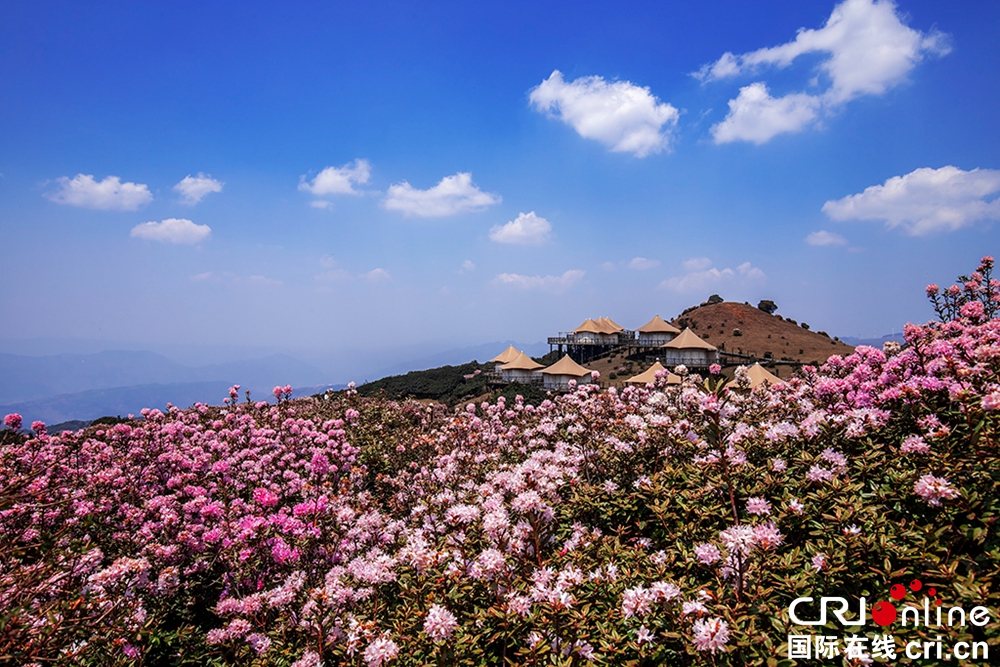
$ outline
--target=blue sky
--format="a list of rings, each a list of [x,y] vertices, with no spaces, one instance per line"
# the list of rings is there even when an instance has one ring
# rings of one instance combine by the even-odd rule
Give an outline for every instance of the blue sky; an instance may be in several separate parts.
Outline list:
[[[669,317],[717,292],[728,300],[774,299],[784,314],[839,335],[880,335],[931,317],[922,287],[973,269],[980,255],[997,251],[1000,183],[1000,45],[1000,4],[989,2],[848,2],[569,3],[218,3],[4,3],[0,25],[0,228],[4,242],[0,301],[9,316],[0,319],[0,340],[39,337],[125,341],[138,344],[239,344],[315,351],[395,345],[473,344],[494,340],[538,341],[596,315],[636,327],[657,313]]]

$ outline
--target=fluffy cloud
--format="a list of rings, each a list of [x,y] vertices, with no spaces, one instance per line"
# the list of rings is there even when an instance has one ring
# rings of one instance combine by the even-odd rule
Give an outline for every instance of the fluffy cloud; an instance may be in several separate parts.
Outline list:
[[[811,233],[805,238],[806,243],[813,246],[842,246],[848,243],[846,238],[838,234],[824,230],[820,230]]]
[[[946,166],[938,169],[920,168],[905,175],[892,177],[883,184],[868,187],[863,192],[825,203],[822,209],[832,220],[883,220],[888,228],[900,228],[909,235],[919,236],[942,231],[953,231],[982,220],[1000,220],[1000,200],[996,197],[1000,192],[1000,170],[980,169],[965,171],[953,166]]]
[[[711,129],[716,143],[740,140],[762,143],[779,133],[798,131],[815,119],[818,110],[833,109],[861,95],[879,95],[903,81],[911,70],[928,55],[944,55],[950,50],[948,36],[938,32],[923,33],[907,26],[902,22],[894,4],[888,0],[847,0],[835,7],[823,28],[817,29],[800,29],[795,39],[787,43],[738,55],[726,52],[714,63],[702,67],[694,76],[704,81],[718,80],[757,72],[768,66],[786,68],[802,55],[823,54],[819,69],[829,82],[827,89],[819,95],[797,93],[780,98],[771,98],[762,82],[741,89],[739,97],[729,102],[730,110],[725,120]]]
[[[361,274],[360,278],[369,282],[376,283],[387,282],[391,280],[391,275],[384,269],[380,268],[376,268],[368,272]]]
[[[683,266],[687,272],[681,276],[676,276],[662,282],[659,287],[681,293],[706,291],[722,284],[736,281],[743,283],[763,280],[766,276],[763,271],[747,262],[742,263],[734,269],[730,268],[719,269],[711,265],[710,261],[705,258],[698,258],[684,262]]]
[[[160,222],[147,222],[134,226],[129,234],[133,237],[160,242],[180,244],[198,244],[210,236],[211,230],[209,226],[196,224],[187,219],[168,218]]]
[[[529,100],[535,109],[557,118],[573,128],[582,137],[598,141],[616,152],[629,152],[639,157],[668,150],[670,146],[671,132],[677,124],[680,112],[668,103],[661,103],[648,89],[626,81],[607,82],[600,76],[582,77],[567,83],[558,69],[539,85],[530,91]]]
[[[584,277],[585,272],[581,270],[568,270],[559,276],[548,275],[544,276],[530,276],[512,273],[506,273],[498,274],[492,281],[495,285],[515,287],[524,290],[540,290],[554,292],[562,292],[579,282]]]
[[[649,270],[658,267],[661,263],[659,260],[649,259],[642,257],[635,257],[629,262],[628,267],[633,270]]]
[[[505,224],[495,226],[489,231],[489,236],[492,241],[499,243],[525,245],[541,245],[548,239],[552,228],[550,223],[544,218],[537,216],[534,211],[527,213],[520,213],[516,219]]]
[[[805,94],[792,94],[777,98],[772,97],[764,83],[757,82],[742,88],[737,98],[729,101],[729,112],[724,120],[712,126],[711,130],[715,143],[720,144],[736,141],[749,141],[759,145],[765,143],[778,134],[786,132],[797,132],[813,121],[816,117],[820,102],[818,98]]]
[[[476,267],[475,263],[470,260],[464,260],[461,266],[461,272],[469,272],[474,271]]]
[[[300,177],[299,190],[310,193],[316,196],[323,196],[341,194],[361,194],[354,186],[366,184],[369,180],[371,167],[369,161],[362,159],[357,159],[340,167],[326,167],[309,182],[304,175]]]
[[[222,191],[224,183],[218,180],[214,179],[209,175],[200,173],[195,177],[188,175],[173,187],[176,192],[180,193],[182,197],[181,201],[186,204],[193,205],[198,203],[207,195],[214,192],[217,193]]]
[[[435,186],[426,190],[416,189],[407,182],[390,186],[383,204],[386,209],[400,211],[408,215],[415,215],[419,217],[442,217],[472,211],[481,210],[492,205],[500,203],[502,199],[499,194],[483,192],[472,183],[471,173],[461,172],[444,178]]]
[[[118,176],[108,176],[98,183],[93,176],[80,173],[73,178],[63,177],[58,178],[59,189],[46,195],[51,200],[57,203],[93,209],[106,210],[133,211],[153,200],[153,196],[146,185],[129,182],[122,182]]]

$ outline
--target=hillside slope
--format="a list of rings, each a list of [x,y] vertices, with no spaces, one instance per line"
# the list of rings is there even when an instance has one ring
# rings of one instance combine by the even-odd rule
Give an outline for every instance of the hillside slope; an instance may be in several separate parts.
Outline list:
[[[680,328],[689,327],[701,338],[724,351],[748,354],[763,358],[769,355],[776,360],[784,359],[808,364],[821,363],[834,354],[847,355],[853,351],[853,347],[819,332],[807,330],[794,320],[786,319],[779,315],[771,315],[747,304],[732,302],[723,302],[698,307],[673,320],[672,324]]]

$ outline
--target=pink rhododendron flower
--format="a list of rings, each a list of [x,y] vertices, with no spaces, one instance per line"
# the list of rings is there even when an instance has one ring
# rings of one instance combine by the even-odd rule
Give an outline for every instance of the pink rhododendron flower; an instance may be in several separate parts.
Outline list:
[[[369,644],[363,654],[363,658],[367,667],[381,667],[397,657],[399,649],[396,643],[386,637],[380,637]]]
[[[721,559],[721,553],[717,546],[709,543],[698,544],[694,549],[694,552],[699,561],[703,564],[707,565],[711,565],[717,562]]]
[[[451,637],[457,626],[457,621],[455,616],[443,606],[434,603],[428,611],[423,627],[424,632],[434,641],[446,641]]]
[[[771,512],[771,505],[766,499],[758,497],[752,497],[747,500],[746,505],[747,512],[750,514],[759,516],[764,515],[769,515]]]
[[[958,492],[947,479],[936,477],[931,474],[925,474],[915,483],[914,488],[915,493],[932,506],[941,506],[941,499],[952,499],[959,496]]]
[[[827,558],[825,553],[821,552],[815,554],[811,560],[811,565],[815,570],[820,571],[827,567]]]
[[[20,429],[22,424],[22,418],[20,414],[14,413],[10,413],[5,416],[3,421],[4,425],[11,429],[16,431]]]
[[[716,653],[717,651],[724,652],[730,635],[727,622],[719,617],[697,619],[692,626],[694,646],[698,651]]]
[[[905,438],[900,447],[900,451],[905,454],[915,453],[918,454],[928,454],[930,451],[930,446],[925,442],[923,438],[918,435],[911,435]]]

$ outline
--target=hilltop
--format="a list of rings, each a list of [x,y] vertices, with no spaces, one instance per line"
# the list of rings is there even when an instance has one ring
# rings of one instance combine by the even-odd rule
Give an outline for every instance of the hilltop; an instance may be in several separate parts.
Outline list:
[[[808,364],[820,364],[832,355],[849,355],[855,348],[821,331],[812,331],[807,323],[784,317],[779,314],[770,314],[748,304],[732,302],[722,302],[702,305],[687,311],[673,320],[672,324],[680,328],[690,327],[699,337],[717,347],[722,351]]]

